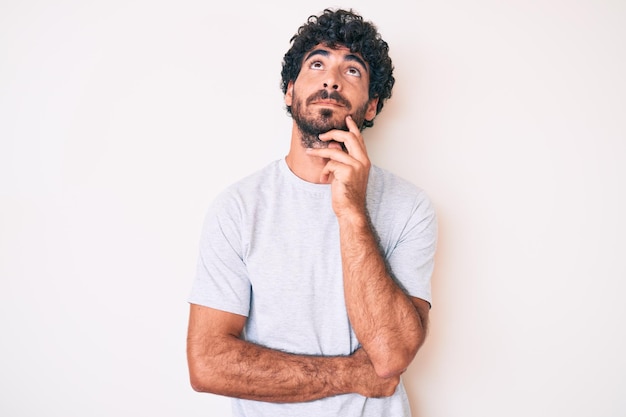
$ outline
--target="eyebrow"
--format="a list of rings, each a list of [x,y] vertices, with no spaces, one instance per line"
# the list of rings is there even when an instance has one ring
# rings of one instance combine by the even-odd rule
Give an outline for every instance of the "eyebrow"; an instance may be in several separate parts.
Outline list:
[[[345,61],[352,61],[360,64],[367,73],[368,67],[365,62],[358,56],[354,54],[347,54],[344,58]],[[304,61],[307,61],[314,56],[319,55],[326,57],[330,56],[330,52],[324,49],[315,49],[309,53],[306,57]]]

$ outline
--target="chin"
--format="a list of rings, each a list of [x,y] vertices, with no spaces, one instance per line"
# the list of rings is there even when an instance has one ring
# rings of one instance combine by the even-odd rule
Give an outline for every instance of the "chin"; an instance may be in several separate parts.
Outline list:
[[[334,129],[345,130],[347,131],[348,129],[345,121],[346,115],[339,115],[331,109],[322,109],[320,112],[319,119],[326,128],[323,132],[329,131]]]
[[[301,142],[303,148],[307,148],[318,149],[327,148],[329,143],[322,141],[315,136],[306,135],[302,135]]]

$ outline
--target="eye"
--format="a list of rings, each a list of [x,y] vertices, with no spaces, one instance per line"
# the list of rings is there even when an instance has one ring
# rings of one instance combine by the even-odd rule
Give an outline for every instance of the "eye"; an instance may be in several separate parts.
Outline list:
[[[346,73],[349,75],[359,77],[361,76],[361,70],[355,67],[349,67]]]
[[[322,69],[323,67],[323,65],[321,61],[314,61],[310,64],[310,68],[313,69]]]

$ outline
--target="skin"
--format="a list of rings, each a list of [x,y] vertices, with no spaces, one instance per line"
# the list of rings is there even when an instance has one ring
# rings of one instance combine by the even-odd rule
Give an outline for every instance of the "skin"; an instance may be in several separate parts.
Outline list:
[[[426,301],[406,295],[395,283],[387,271],[367,215],[365,197],[369,172],[371,165],[360,129],[363,119],[371,120],[375,117],[377,100],[368,98],[369,75],[367,66],[360,56],[351,54],[346,48],[332,49],[320,44],[304,57],[301,73],[288,86],[284,101],[297,114],[322,126],[326,132],[319,135],[319,140],[307,141],[294,119],[290,149],[285,161],[295,175],[309,182],[331,184],[333,207],[339,226],[345,298],[349,318],[362,347],[350,356],[328,357],[296,355],[265,348],[242,340],[241,335],[247,319],[242,316],[192,304],[190,310],[187,346],[187,355],[192,387],[198,391],[240,398],[274,402],[302,402],[340,394],[356,393],[369,397],[385,397],[393,394],[402,374],[410,364],[425,338],[430,306]],[[339,92],[343,100],[322,99],[307,101],[322,89]]]

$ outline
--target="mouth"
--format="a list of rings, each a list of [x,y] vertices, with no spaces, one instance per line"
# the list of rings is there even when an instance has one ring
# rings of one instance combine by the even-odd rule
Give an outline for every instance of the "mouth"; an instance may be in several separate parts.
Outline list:
[[[313,104],[321,106],[330,107],[344,107],[350,110],[352,104],[339,93],[335,91],[329,92],[325,90],[321,90],[316,93],[310,96],[306,101],[307,104]]]
[[[311,103],[315,105],[326,106],[345,107],[345,105],[336,101],[332,100],[316,100],[318,101],[314,101]]]

